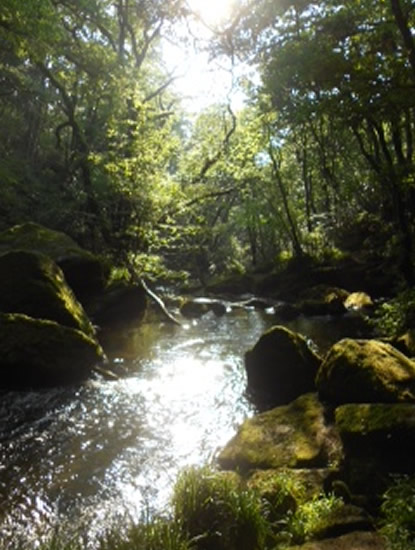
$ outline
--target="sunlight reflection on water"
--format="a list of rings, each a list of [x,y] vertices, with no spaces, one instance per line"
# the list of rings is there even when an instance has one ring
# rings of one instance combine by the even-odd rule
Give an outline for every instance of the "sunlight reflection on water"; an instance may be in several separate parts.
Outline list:
[[[219,319],[210,316],[189,325],[187,329],[153,324],[117,337],[122,345],[114,346],[113,359],[127,365],[129,375],[116,382],[92,381],[77,389],[62,389],[29,393],[7,392],[0,397],[0,535],[4,539],[21,533],[25,539],[38,538],[41,531],[58,523],[72,530],[79,524],[86,524],[92,537],[120,517],[138,518],[146,511],[159,510],[167,505],[175,478],[183,467],[211,462],[220,448],[231,438],[238,426],[254,409],[244,396],[245,380],[242,355],[257,339],[270,322],[257,312],[234,312]]]
[[[238,309],[218,319],[211,315],[188,324],[186,328],[149,322],[138,329],[111,334],[105,348],[115,367],[125,368],[125,376],[116,382],[93,380],[78,388],[64,388],[35,392],[3,392],[0,396],[0,536],[3,541],[15,540],[20,536],[33,548],[33,541],[39,541],[43,533],[57,525],[70,533],[80,527],[89,535],[92,549],[94,539],[112,524],[123,525],[128,518],[135,520],[167,507],[176,476],[183,467],[213,462],[219,449],[231,438],[242,421],[254,411],[244,394],[246,382],[243,360],[244,353],[275,320],[271,315]],[[344,316],[341,328],[329,318],[297,319],[290,327],[315,340],[322,352],[340,335],[355,334],[354,318]]]

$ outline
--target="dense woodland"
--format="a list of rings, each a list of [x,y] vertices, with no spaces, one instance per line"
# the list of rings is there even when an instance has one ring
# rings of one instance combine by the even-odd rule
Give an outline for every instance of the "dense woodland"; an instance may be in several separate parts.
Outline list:
[[[305,0],[239,0],[230,19],[210,29],[210,40],[200,41],[191,31],[192,25],[203,25],[184,0],[2,0],[0,10],[0,179],[1,183],[0,230],[29,219],[68,233],[83,246],[108,256],[116,266],[131,261],[147,276],[191,276],[204,280],[206,276],[262,268],[288,256],[331,257],[349,252],[394,259],[410,284],[414,281],[413,260],[415,241],[415,42],[413,32],[415,9],[412,0],[331,0],[316,2]],[[208,49],[212,58],[226,57],[235,66],[255,67],[254,79],[240,75],[235,84],[243,89],[247,98],[244,109],[234,110],[226,104],[213,105],[195,116],[185,112],[173,84],[182,68],[167,67],[162,52],[166,44],[192,40],[196,48]]]

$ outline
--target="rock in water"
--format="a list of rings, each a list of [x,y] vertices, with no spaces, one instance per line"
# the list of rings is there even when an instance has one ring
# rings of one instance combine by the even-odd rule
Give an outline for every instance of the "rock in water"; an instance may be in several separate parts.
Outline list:
[[[102,350],[95,340],[89,337],[79,330],[61,325],[53,321],[32,318],[21,314],[0,314],[0,388],[24,389],[56,386],[63,384],[76,383],[87,377],[94,366],[103,361],[104,355]]]
[[[288,403],[302,394],[315,391],[315,378],[321,359],[309,347],[304,337],[282,326],[275,326],[263,334],[252,350],[248,351],[245,356],[245,364],[248,381],[248,388],[257,403],[266,403],[268,408],[282,404]]]

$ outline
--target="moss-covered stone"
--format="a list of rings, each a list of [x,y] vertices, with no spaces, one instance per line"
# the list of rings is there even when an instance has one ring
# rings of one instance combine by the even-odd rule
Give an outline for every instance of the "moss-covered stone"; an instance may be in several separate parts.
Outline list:
[[[343,303],[349,294],[346,290],[325,285],[317,285],[307,289],[301,293],[300,298],[296,303],[298,308],[301,313],[307,316],[334,315],[341,315],[345,313],[346,309]]]
[[[347,448],[355,454],[372,455],[381,462],[389,462],[388,467],[392,471],[404,471],[412,468],[415,449],[415,404],[402,404],[349,404],[338,407],[335,412],[336,425]]]
[[[415,401],[415,363],[392,346],[388,344],[374,340],[361,340],[343,339],[332,347],[321,366],[316,377],[316,384],[321,398],[334,404],[353,403],[386,403]]]
[[[59,324],[53,321],[36,319],[20,314],[0,314],[0,388],[34,388],[78,382],[87,376],[95,365],[104,359],[103,351],[97,343],[82,332]]]
[[[274,469],[283,467],[298,468],[317,468],[330,466],[334,467],[341,460],[341,446],[339,438],[335,430],[325,422],[324,409],[315,394],[308,394],[300,397],[288,405],[279,407],[257,415],[243,423],[235,436],[225,447],[220,454],[218,459],[221,466],[225,469],[239,469],[243,471],[255,469]]]
[[[345,454],[345,464],[349,486],[355,492],[378,495],[387,487],[390,473],[413,473],[413,458],[415,454],[415,404],[400,403],[398,404],[349,404],[338,407],[335,412],[336,423],[343,442]]]
[[[94,329],[85,312],[66,282],[62,270],[49,257],[35,253],[23,251],[16,251],[0,255],[0,312],[7,313],[21,313],[35,318],[48,319],[69,327],[78,329],[90,336],[94,336]]]
[[[83,249],[67,235],[61,232],[52,230],[35,223],[27,223],[14,226],[7,230],[0,233],[0,254],[15,250],[22,250],[41,253],[51,258],[61,267],[68,283],[79,299],[87,301],[94,294],[102,291],[106,283],[109,272],[108,266],[101,259],[90,252]]]
[[[269,407],[288,403],[302,394],[316,390],[314,380],[321,360],[309,347],[304,337],[282,326],[275,326],[263,334],[252,350],[248,351],[245,356],[245,364],[248,381],[248,388],[256,400],[261,403],[265,403]]]
[[[371,297],[367,293],[363,292],[353,292],[345,299],[344,304],[347,309],[356,310],[369,310],[373,308],[374,304]]]
[[[415,329],[409,329],[408,331],[394,338],[386,339],[384,340],[392,345],[407,356],[413,358],[415,357]]]

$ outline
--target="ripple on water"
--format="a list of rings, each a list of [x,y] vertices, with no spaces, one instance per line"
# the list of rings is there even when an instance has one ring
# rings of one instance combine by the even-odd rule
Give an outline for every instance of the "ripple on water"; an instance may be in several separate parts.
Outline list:
[[[73,528],[75,522],[97,532],[120,516],[140,517],[144,510],[158,510],[167,504],[177,472],[185,466],[209,462],[232,435],[244,418],[252,413],[252,407],[244,397],[245,381],[243,354],[256,340],[267,325],[266,318],[254,312],[239,312],[218,319],[208,316],[185,329],[153,324],[118,338],[122,345],[114,348],[114,359],[128,363],[128,376],[116,382],[92,381],[79,388],[61,389],[27,393],[3,392],[0,405],[0,534],[4,540],[10,537],[39,540],[39,533],[57,525]]]

